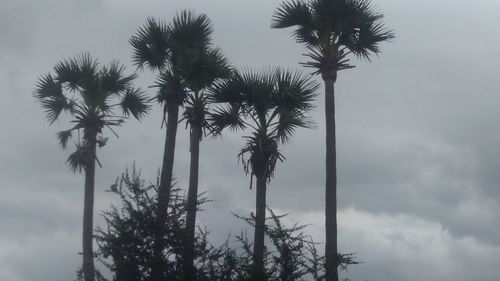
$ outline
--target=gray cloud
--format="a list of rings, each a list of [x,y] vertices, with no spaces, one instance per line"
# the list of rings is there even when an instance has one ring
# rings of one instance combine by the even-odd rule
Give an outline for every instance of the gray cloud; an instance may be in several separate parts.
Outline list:
[[[382,45],[383,54],[371,63],[354,59],[357,68],[340,73],[336,89],[339,180],[339,225],[341,250],[357,253],[364,264],[352,268],[348,275],[353,280],[444,280],[494,280],[500,273],[497,266],[500,238],[500,191],[498,187],[500,164],[498,106],[499,40],[500,26],[497,14],[500,4],[494,1],[374,1],[386,17],[386,25],[395,29],[397,37],[393,43]],[[1,198],[0,203],[0,279],[13,281],[40,280],[72,280],[80,262],[80,235],[83,177],[70,171],[64,161],[69,153],[58,148],[54,133],[67,127],[64,120],[48,127],[42,111],[31,95],[38,76],[49,71],[58,60],[88,51],[105,63],[117,58],[127,64],[129,71],[135,71],[130,61],[131,51],[127,41],[149,15],[169,20],[174,13],[184,8],[207,13],[215,25],[215,40],[235,65],[258,68],[277,64],[299,70],[303,49],[290,38],[289,32],[269,29],[271,13],[281,1],[172,1],[156,0],[139,4],[135,1],[8,1],[2,2],[0,10],[0,85],[0,119],[2,123],[0,157]],[[312,224],[309,230],[319,241],[323,241],[324,127],[323,100],[319,97],[313,117],[317,122],[317,129],[298,131],[290,144],[282,149],[288,160],[278,166],[275,179],[270,184],[268,202],[270,206],[291,214],[290,220]],[[200,215],[200,222],[209,226],[216,241],[223,242],[229,231],[236,233],[243,227],[229,212],[247,213],[254,208],[254,192],[236,156],[244,141],[239,135],[225,135],[222,139],[204,140],[201,147],[200,188],[215,200]],[[161,162],[164,134],[160,128],[161,112],[156,106],[154,112],[141,123],[132,120],[118,131],[120,138],[111,137],[108,145],[99,151],[103,168],[97,171],[96,212],[97,223],[102,223],[99,213],[116,199],[104,191],[126,167],[135,161],[145,177],[154,180]],[[178,130],[175,172],[179,187],[186,187],[189,163],[187,132]],[[139,85],[145,88],[155,79],[150,72],[140,72]]]

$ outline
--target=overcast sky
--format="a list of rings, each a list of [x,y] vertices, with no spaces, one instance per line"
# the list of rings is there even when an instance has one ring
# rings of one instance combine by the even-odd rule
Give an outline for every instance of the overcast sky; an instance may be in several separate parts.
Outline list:
[[[420,280],[499,281],[500,243],[500,91],[500,0],[425,0],[421,1],[375,0],[378,10],[384,13],[386,26],[395,30],[396,40],[381,46],[383,53],[370,62],[353,60],[357,67],[340,73],[336,86],[340,252],[355,252],[363,264],[351,267],[347,276],[354,281],[415,281]],[[38,76],[52,70],[57,61],[87,51],[104,63],[118,58],[132,73],[130,37],[149,15],[169,21],[175,13],[185,8],[209,15],[215,27],[214,39],[235,66],[259,68],[276,65],[298,70],[304,49],[291,39],[289,30],[273,30],[269,28],[272,13],[281,0],[126,1],[122,0],[0,0],[0,193],[0,281],[34,281],[73,280],[80,263],[83,192],[83,175],[72,173],[65,162],[69,152],[60,149],[54,134],[69,127],[62,121],[49,126],[42,110],[32,95]],[[307,231],[319,241],[324,241],[323,212],[324,172],[324,120],[323,103],[320,95],[314,115],[318,128],[298,131],[290,144],[282,149],[288,160],[279,165],[268,192],[268,205],[280,212],[290,212],[289,221],[311,224]],[[230,213],[248,214],[254,207],[254,194],[236,156],[244,141],[239,136],[226,134],[222,139],[204,141],[201,145],[200,188],[216,201],[207,205],[198,222],[211,228],[213,241],[222,241],[230,231],[239,232],[242,226]],[[106,190],[127,166],[135,162],[146,178],[152,180],[160,166],[163,151],[164,131],[160,129],[161,113],[157,105],[151,114],[140,123],[132,120],[118,130],[119,138],[112,137],[99,153],[103,168],[97,170],[95,211],[97,223],[103,223],[100,214],[114,200]],[[187,187],[189,161],[187,132],[179,125],[174,173],[181,188]],[[154,75],[141,71],[137,84],[146,89],[154,80]]]

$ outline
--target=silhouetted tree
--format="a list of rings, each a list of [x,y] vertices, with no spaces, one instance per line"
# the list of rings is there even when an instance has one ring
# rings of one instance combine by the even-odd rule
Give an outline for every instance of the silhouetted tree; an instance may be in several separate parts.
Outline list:
[[[194,66],[199,63],[200,57],[205,53],[211,42],[212,26],[207,16],[203,14],[196,15],[189,11],[183,11],[176,15],[170,24],[150,18],[129,40],[134,49],[133,60],[140,69],[145,66],[154,71],[158,71],[158,78],[155,86],[160,88],[156,98],[163,107],[164,112],[167,116],[167,126],[163,160],[161,172],[159,192],[156,216],[157,220],[158,230],[155,249],[155,260],[152,272],[152,280],[157,281],[163,280],[161,266],[163,257],[162,252],[163,245],[159,244],[160,238],[164,234],[165,220],[169,202],[175,150],[175,143],[179,113],[179,107],[183,105],[187,95],[186,88],[186,79],[192,72],[197,70]]]
[[[152,270],[154,263],[154,250],[157,231],[156,216],[157,200],[159,188],[159,179],[154,183],[146,184],[134,167],[131,171],[125,171],[109,191],[119,196],[120,200],[119,207],[112,205],[110,210],[103,213],[106,224],[106,228],[97,228],[96,235],[100,256],[104,258],[103,262],[114,274],[114,281],[142,281],[151,280]],[[164,270],[166,280],[180,280],[181,271],[180,260],[182,253],[182,229],[185,222],[184,209],[184,201],[177,188],[171,189],[168,214],[164,221],[169,225],[168,230],[162,238],[163,244],[167,245],[162,252],[165,256],[162,266]],[[113,262],[107,262],[106,258],[111,258]]]
[[[134,168],[125,172],[109,190],[120,198],[120,204],[110,206],[110,210],[104,212],[106,226],[96,229],[96,238],[99,248],[99,258],[113,274],[113,281],[146,281],[151,280],[156,223],[154,216],[159,188],[159,180],[148,184]],[[272,242],[270,249],[265,251],[264,266],[270,281],[298,281],[309,280],[324,281],[324,258],[317,253],[315,242],[303,232],[304,226],[296,224],[289,227],[282,222],[284,215],[277,215],[269,209],[270,217],[266,219],[271,222],[265,227],[265,234]],[[234,237],[236,241],[230,242],[231,236],[220,246],[213,246],[208,239],[208,230],[199,227],[194,240],[194,278],[198,281],[249,281],[256,280],[253,274],[253,246],[244,232]],[[162,266],[165,270],[165,280],[180,280],[184,278],[182,272],[184,236],[184,226],[186,219],[185,197],[180,194],[180,189],[172,188],[168,215],[165,221],[170,227],[164,237],[165,255]],[[342,267],[352,264],[356,264],[351,255],[342,255]],[[240,218],[255,227],[255,216]],[[205,197],[199,196],[197,206],[202,205],[208,201]]]
[[[209,48],[202,53],[192,69],[186,76],[186,85],[189,92],[186,101],[183,119],[186,123],[186,127],[190,129],[190,171],[188,192],[186,210],[186,224],[184,252],[183,258],[183,262],[184,281],[190,281],[194,280],[194,270],[193,265],[194,245],[198,191],[198,184],[200,143],[209,126],[207,120],[208,112],[207,89],[218,79],[229,77],[231,71],[226,59],[218,48]]]
[[[149,281],[152,277],[152,268],[154,264],[154,251],[156,235],[156,221],[155,216],[157,199],[159,192],[159,179],[154,183],[147,184],[135,167],[131,171],[127,170],[111,187],[110,191],[120,197],[120,205],[112,205],[110,210],[104,212],[106,226],[97,229],[96,239],[100,250],[99,253],[102,261],[114,274],[113,281]],[[193,255],[195,263],[193,275],[195,279],[200,281],[217,280],[224,281],[239,280],[242,263],[234,250],[226,243],[219,247],[215,247],[210,244],[207,237],[208,232],[200,228],[194,239],[194,248]],[[166,280],[183,280],[183,259],[185,239],[186,208],[186,199],[180,192],[179,188],[171,188],[169,206],[165,223],[169,226],[163,237],[164,255],[161,266]],[[208,201],[202,195],[198,200],[196,205],[201,205]]]
[[[321,281],[325,280],[324,265],[324,256],[319,255],[316,247],[318,244],[309,236],[303,230],[308,226],[296,223],[290,226],[283,223],[283,220],[288,214],[277,215],[272,209],[268,208],[270,216],[265,219],[271,223],[266,223],[265,233],[272,243],[269,251],[265,251],[264,266],[267,275],[270,281],[297,281],[308,280]],[[354,259],[354,254],[339,254],[340,270],[347,270],[348,266],[360,263]],[[252,256],[251,248],[245,236],[241,234],[238,238],[246,255]],[[255,226],[255,216],[246,217],[236,216],[252,226]]]
[[[212,91],[211,100],[220,105],[211,116],[211,123],[215,132],[220,132],[225,128],[235,129],[252,128],[252,133],[244,138],[248,141],[238,155],[244,166],[245,171],[256,177],[256,208],[253,259],[255,280],[267,280],[264,270],[264,242],[265,226],[266,186],[272,177],[275,169],[276,163],[285,159],[278,149],[280,141],[283,145],[289,140],[296,128],[307,127],[310,123],[304,114],[312,107],[311,102],[314,98],[317,84],[297,72],[293,73],[279,69],[273,69],[272,71],[259,73],[253,72],[238,72],[230,79],[218,83]],[[248,155],[248,159],[244,158]]]
[[[326,143],[326,176],[325,211],[326,243],[325,247],[326,259],[326,281],[338,281],[337,228],[336,211],[337,207],[336,188],[337,184],[336,163],[334,82],[335,84],[338,71],[351,68],[348,57],[351,53],[359,57],[370,60],[370,55],[380,53],[379,43],[394,38],[392,31],[385,29],[382,23],[383,15],[375,11],[369,0],[291,0],[284,3],[278,8],[273,16],[272,28],[279,28],[296,27],[293,35],[297,42],[305,45],[308,52],[306,56],[311,60],[302,65],[315,68],[315,74],[320,74],[325,84]]]
[[[72,59],[60,61],[54,68],[55,74],[46,74],[38,80],[35,96],[41,103],[47,114],[47,118],[51,124],[57,119],[63,111],[67,113],[72,117],[73,128],[57,133],[61,146],[65,149],[68,141],[77,130],[76,150],[68,157],[68,162],[73,171],[85,170],[85,181],[83,227],[83,270],[85,281],[93,281],[95,277],[92,242],[94,194],[95,164],[98,160],[96,156],[96,148],[106,144],[107,138],[102,137],[104,127],[108,128],[114,133],[112,127],[121,125],[130,114],[138,120],[147,113],[148,109],[145,96],[141,90],[133,88],[132,82],[136,75],[124,75],[125,68],[115,61],[107,65],[102,65],[88,54],[85,53]],[[122,116],[114,112],[117,108],[122,111]]]

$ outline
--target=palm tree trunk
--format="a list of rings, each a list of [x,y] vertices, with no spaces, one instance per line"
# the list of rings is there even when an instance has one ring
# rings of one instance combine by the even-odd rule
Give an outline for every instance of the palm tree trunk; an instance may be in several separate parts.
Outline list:
[[[91,134],[88,139],[87,139],[91,155],[90,156],[91,161],[85,166],[85,181],[84,200],[83,223],[83,234],[82,238],[83,254],[83,265],[84,281],[95,281],[95,271],[93,257],[93,214],[94,202],[95,172],[96,150],[96,134]]]
[[[257,175],[256,198],[256,209],[255,222],[254,243],[253,262],[254,272],[254,276],[255,280],[262,281],[266,279],[264,268],[264,248],[265,226],[266,199],[266,177]]]
[[[325,83],[325,100],[326,134],[326,171],[325,206],[325,226],[326,232],[325,255],[325,259],[326,281],[338,281],[338,265],[337,242],[337,201],[336,194],[337,182],[336,159],[336,137],[335,132],[336,128],[335,119],[335,108],[334,85],[336,77],[336,73],[330,77],[322,76]]]
[[[186,209],[187,213],[186,222],[185,240],[183,261],[184,281],[195,281],[194,262],[194,253],[195,229],[197,208],[198,186],[199,164],[199,149],[202,131],[200,127],[193,126],[190,137],[190,151],[191,155],[190,164],[190,173],[188,195]]]
[[[164,244],[163,240],[166,232],[165,226],[172,182],[172,175],[175,150],[175,143],[178,121],[179,106],[173,103],[167,104],[167,125],[162,168],[160,178],[160,183],[158,195],[158,207],[156,216],[156,227],[157,231],[154,243],[153,261],[151,271],[151,277],[153,281],[162,281],[163,269],[164,264],[163,259],[163,254]]]

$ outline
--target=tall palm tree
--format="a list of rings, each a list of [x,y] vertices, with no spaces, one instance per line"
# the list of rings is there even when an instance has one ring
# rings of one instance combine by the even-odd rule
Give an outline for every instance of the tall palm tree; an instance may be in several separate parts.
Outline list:
[[[187,95],[185,83],[186,77],[210,44],[213,30],[210,20],[205,14],[196,15],[189,11],[182,11],[175,16],[172,22],[168,24],[151,18],[131,37],[130,42],[134,50],[133,59],[138,68],[146,67],[158,73],[157,81],[155,85],[159,90],[156,97],[159,104],[163,107],[164,115],[167,115],[166,127],[166,135],[160,181],[157,212],[157,234],[155,238],[154,257],[151,276],[153,281],[160,281],[162,277],[163,258],[162,251],[164,247],[163,238],[166,232],[165,226],[168,203],[171,189],[177,127],[179,119],[179,107],[183,105]]]
[[[84,211],[83,216],[83,271],[85,281],[94,281],[95,275],[93,256],[93,216],[94,194],[95,163],[99,161],[96,155],[96,148],[105,145],[107,138],[102,137],[104,127],[108,128],[115,134],[112,127],[121,125],[130,114],[138,120],[147,113],[149,107],[146,102],[146,97],[140,89],[133,88],[132,82],[136,75],[124,75],[125,68],[116,61],[108,65],[102,65],[86,53],[71,59],[60,61],[54,68],[55,74],[48,74],[41,77],[37,84],[35,95],[45,110],[50,124],[57,120],[62,112],[67,112],[72,118],[73,127],[67,130],[61,131],[57,135],[62,147],[66,148],[68,140],[72,137],[73,133],[77,131],[76,151],[69,156],[68,161],[73,170],[85,171]],[[116,109],[121,109],[121,115],[115,113]]]
[[[186,128],[189,127],[190,131],[190,172],[188,193],[186,207],[186,226],[184,246],[183,263],[184,280],[189,281],[195,280],[194,259],[194,250],[196,217],[198,197],[199,152],[199,148],[202,138],[205,134],[205,130],[209,129],[209,125],[207,121],[208,111],[207,90],[216,80],[229,77],[231,70],[226,59],[219,48],[210,48],[201,54],[200,58],[186,76],[186,86],[189,93],[186,100],[183,118],[186,122]]]
[[[380,53],[379,43],[394,38],[393,32],[384,28],[382,21],[383,15],[375,11],[369,0],[313,0],[309,1],[301,0],[291,0],[282,4],[274,13],[272,21],[272,28],[282,28],[295,27],[293,35],[297,42],[305,45],[308,52],[306,56],[311,60],[302,64],[306,67],[316,68],[314,74],[320,74],[325,85],[326,149],[325,223],[326,233],[325,256],[326,281],[338,280],[337,225],[336,211],[337,207],[336,189],[337,185],[336,160],[334,83],[336,82],[338,71],[354,67],[349,62],[349,54],[370,60],[371,55]]]
[[[217,84],[212,91],[211,100],[220,104],[211,117],[211,124],[215,132],[221,132],[225,127],[234,130],[248,128],[252,130],[250,135],[244,136],[247,141],[238,156],[244,166],[244,171],[256,177],[256,201],[253,266],[255,280],[266,280],[266,275],[264,267],[264,240],[265,228],[266,192],[267,184],[274,174],[276,163],[285,160],[279,149],[280,144],[284,144],[289,141],[296,128],[310,126],[310,120],[305,116],[306,112],[312,108],[312,102],[318,85],[298,72],[294,73],[279,69],[274,69],[267,73],[259,73],[249,72],[237,73],[230,79]]]

